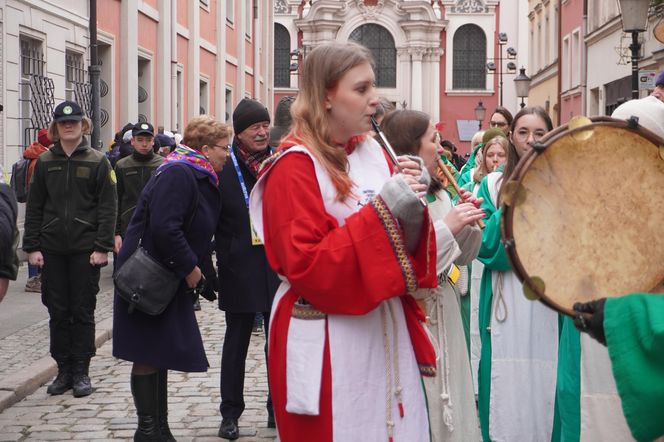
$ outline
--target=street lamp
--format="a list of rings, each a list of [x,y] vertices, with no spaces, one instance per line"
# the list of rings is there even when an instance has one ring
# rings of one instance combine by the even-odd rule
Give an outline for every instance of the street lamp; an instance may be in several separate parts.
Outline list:
[[[485,117],[486,113],[486,109],[483,105],[482,101],[479,101],[477,106],[476,106],[474,110],[476,119],[478,121],[479,125],[479,129],[481,132],[482,127],[482,123]]]
[[[508,43],[508,37],[506,33],[501,32],[498,36],[499,52],[498,57],[493,58],[496,61],[489,61],[486,66],[488,73],[492,74],[494,73],[499,76],[499,102],[500,106],[503,106],[503,73],[504,75],[503,61],[516,59],[517,54],[517,50],[512,47],[508,47],[506,50],[506,57],[503,57],[503,47]],[[514,73],[516,70],[516,64],[511,61],[507,63],[506,67],[509,73]]]
[[[638,81],[638,58],[641,45],[638,39],[639,33],[646,30],[650,0],[619,0],[619,4],[622,17],[622,28],[625,33],[631,33],[632,41],[630,46],[631,54],[632,76],[632,98],[635,99],[639,98]]]
[[[529,90],[531,81],[531,78],[526,75],[524,66],[520,70],[519,74],[514,80],[516,90],[516,94],[521,100],[520,107],[522,108],[525,106],[524,99],[528,97]]]

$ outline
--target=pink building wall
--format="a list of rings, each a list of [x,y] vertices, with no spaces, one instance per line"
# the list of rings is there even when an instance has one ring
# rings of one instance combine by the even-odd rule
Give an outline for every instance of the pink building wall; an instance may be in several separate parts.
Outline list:
[[[562,4],[560,19],[561,31],[561,41],[575,30],[580,29],[581,31],[580,38],[582,49],[585,52],[583,40],[583,26],[584,0],[570,0]],[[581,92],[581,88],[577,92],[565,93],[564,89],[561,99],[560,124],[565,124],[571,117],[581,115],[583,111],[583,96]],[[577,55],[579,59],[581,84],[583,81],[583,72],[585,72],[585,66],[581,65],[581,57]],[[568,61],[561,57],[561,69],[569,69]]]

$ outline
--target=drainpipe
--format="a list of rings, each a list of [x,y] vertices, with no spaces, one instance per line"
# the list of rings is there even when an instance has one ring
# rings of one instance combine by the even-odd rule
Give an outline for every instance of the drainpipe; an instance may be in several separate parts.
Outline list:
[[[173,131],[177,129],[181,134],[184,128],[179,127],[180,122],[178,119],[178,105],[183,113],[183,104],[179,103],[180,97],[178,96],[177,81],[177,1],[171,1],[171,53],[171,103],[169,103],[171,110],[171,126],[169,130]]]
[[[91,147],[101,151],[100,132],[100,77],[101,69],[98,63],[97,28],[97,4],[96,0],[90,0],[89,6],[90,10],[89,18],[90,38],[90,56],[89,77],[91,85],[91,114],[92,124]]]
[[[587,35],[588,23],[588,16],[587,14],[588,4],[587,0],[583,0],[582,31],[583,44],[581,45],[582,49],[581,60],[581,92],[582,110],[581,115],[587,115],[587,78],[588,74],[587,69],[587,45],[584,37]]]

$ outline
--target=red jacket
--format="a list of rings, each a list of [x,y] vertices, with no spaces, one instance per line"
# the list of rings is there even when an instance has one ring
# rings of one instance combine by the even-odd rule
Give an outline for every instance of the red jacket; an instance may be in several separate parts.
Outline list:
[[[49,149],[38,142],[34,141],[23,153],[23,158],[32,160],[28,167],[28,173],[27,175],[28,189],[30,184],[32,175],[36,164],[36,159],[42,154]]]

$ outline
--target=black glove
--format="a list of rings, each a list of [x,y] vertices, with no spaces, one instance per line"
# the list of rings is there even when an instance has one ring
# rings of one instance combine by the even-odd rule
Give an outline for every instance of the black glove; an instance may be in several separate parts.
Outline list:
[[[198,300],[199,296],[201,296],[206,284],[207,284],[206,279],[202,274],[201,277],[199,281],[196,286],[197,287],[187,289],[187,293],[191,296],[192,302],[192,303],[196,303]]]
[[[201,291],[200,290],[200,295],[207,300],[212,302],[216,300],[217,298],[216,292],[220,291],[219,290],[219,284],[218,279],[215,275],[209,278],[206,278]]]
[[[585,303],[575,303],[573,306],[573,310],[579,313],[574,319],[574,324],[579,331],[585,332],[602,344],[606,346],[606,340],[603,323],[604,321],[604,308],[606,297],[598,300],[592,301]]]

